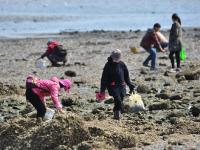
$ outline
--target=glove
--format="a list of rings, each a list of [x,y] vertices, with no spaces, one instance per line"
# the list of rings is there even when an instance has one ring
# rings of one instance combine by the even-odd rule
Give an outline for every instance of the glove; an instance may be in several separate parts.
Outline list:
[[[97,102],[103,102],[101,101],[105,100],[105,92],[97,92],[96,95]]]
[[[129,87],[130,91],[129,90],[129,94],[132,94],[135,90],[136,87],[133,85]]]

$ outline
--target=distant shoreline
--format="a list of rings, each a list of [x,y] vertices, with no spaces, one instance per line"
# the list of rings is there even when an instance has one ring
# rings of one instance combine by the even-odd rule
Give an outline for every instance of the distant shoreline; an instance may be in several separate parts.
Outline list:
[[[118,33],[122,32],[126,33],[133,32],[137,33],[140,32],[145,32],[145,30],[138,29],[134,30],[129,29],[131,30],[128,31],[124,30],[105,30],[101,29],[103,30],[99,30],[83,31],[75,31],[77,30],[71,31],[63,31],[56,33],[31,33],[17,34],[5,36],[0,36],[0,40],[3,39],[18,39],[35,38],[52,38],[63,37],[61,36],[65,37],[65,35],[70,35],[86,33],[99,33],[97,34],[106,33]],[[183,27],[183,31],[199,31],[200,29],[200,27]],[[161,28],[162,32],[166,33],[164,32],[169,32],[170,29],[164,29],[162,30]]]

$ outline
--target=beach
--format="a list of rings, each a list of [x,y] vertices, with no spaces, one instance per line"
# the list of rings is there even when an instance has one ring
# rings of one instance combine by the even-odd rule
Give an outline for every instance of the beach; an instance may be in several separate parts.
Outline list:
[[[157,60],[158,72],[153,72],[141,65],[148,53],[139,46],[141,39],[145,32],[140,30],[122,31],[112,31],[96,30],[88,32],[64,32],[57,34],[32,34],[26,37],[0,38],[0,105],[0,149],[82,149],[121,149],[125,150],[136,149],[154,150],[171,149],[200,149],[200,118],[194,114],[200,112],[200,92],[199,81],[200,73],[199,68],[200,64],[199,60],[200,38],[200,28],[184,28],[183,35],[183,41],[187,56],[186,60],[181,63],[181,73],[170,73],[170,60],[168,59],[169,51],[158,53]],[[113,102],[111,99],[101,103],[97,103],[95,97],[95,91],[99,90],[102,70],[110,54],[115,49],[120,49],[122,52],[122,59],[127,64],[132,82],[138,86],[137,92],[141,95],[145,105],[146,111],[138,113],[123,113],[121,122],[113,120]],[[58,96],[64,106],[65,114],[56,113],[54,119],[48,122],[36,123],[34,108],[27,102],[24,95],[26,77],[30,74],[34,75],[42,79],[48,79],[52,76],[71,79],[73,84],[70,94],[62,93]],[[65,66],[57,67],[36,68],[35,63],[36,61],[46,49],[46,44],[49,38],[56,40],[63,44],[68,53],[68,61]],[[135,47],[140,51],[136,54],[131,52],[129,47]],[[170,33],[167,29],[161,32],[168,38]],[[75,73],[74,77],[66,76],[69,71]],[[53,107],[51,100],[48,98],[48,106]]]

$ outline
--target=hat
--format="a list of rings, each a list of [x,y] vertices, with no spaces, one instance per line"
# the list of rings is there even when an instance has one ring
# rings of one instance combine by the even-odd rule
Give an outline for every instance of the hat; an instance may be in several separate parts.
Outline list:
[[[47,45],[48,45],[54,41],[52,39],[48,39]]]
[[[114,60],[112,61],[119,61],[121,58],[121,50],[117,49],[113,51],[112,52],[110,57]]]
[[[58,81],[64,86],[65,92],[66,90],[69,94],[70,87],[71,88],[72,83],[69,79],[66,79]]]

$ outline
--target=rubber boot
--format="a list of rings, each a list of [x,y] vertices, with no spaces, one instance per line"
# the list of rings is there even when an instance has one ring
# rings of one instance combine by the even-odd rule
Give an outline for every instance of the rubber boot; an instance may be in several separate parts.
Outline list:
[[[41,123],[43,122],[42,117],[38,117],[36,123],[40,124]]]
[[[120,120],[120,111],[114,111],[114,119],[116,120]]]

